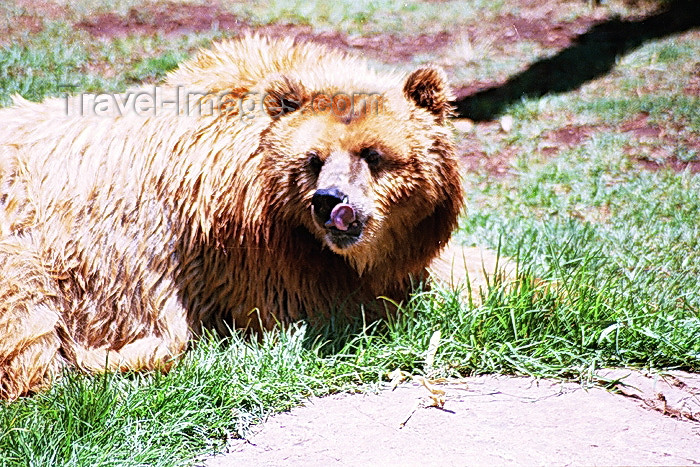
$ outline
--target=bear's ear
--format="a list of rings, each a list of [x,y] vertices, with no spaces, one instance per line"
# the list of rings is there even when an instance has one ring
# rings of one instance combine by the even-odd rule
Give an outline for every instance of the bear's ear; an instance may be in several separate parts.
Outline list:
[[[452,107],[449,102],[451,95],[449,91],[446,78],[444,72],[437,68],[428,67],[418,69],[411,73],[406,80],[403,89],[405,96],[419,107],[423,108],[438,117],[440,123],[452,112]]]
[[[265,95],[263,100],[266,112],[273,118],[277,118],[300,109],[307,101],[308,97],[305,88],[297,81],[285,76],[280,76],[270,82],[266,88]]]

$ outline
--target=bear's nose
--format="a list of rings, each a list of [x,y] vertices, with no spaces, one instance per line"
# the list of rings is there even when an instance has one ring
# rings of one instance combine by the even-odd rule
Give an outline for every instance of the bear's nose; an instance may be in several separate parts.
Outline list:
[[[336,188],[332,188],[328,189],[320,189],[315,192],[312,197],[312,204],[315,215],[317,216],[321,224],[325,224],[330,218],[333,208],[340,203],[347,202],[347,196],[342,192]]]

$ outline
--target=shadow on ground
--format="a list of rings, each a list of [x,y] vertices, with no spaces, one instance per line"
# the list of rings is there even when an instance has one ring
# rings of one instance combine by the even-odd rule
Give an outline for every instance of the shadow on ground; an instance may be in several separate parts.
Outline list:
[[[522,72],[512,77],[502,84],[476,92],[470,91],[466,88],[456,91],[457,97],[455,103],[457,118],[467,118],[477,121],[492,120],[500,115],[506,107],[523,98],[536,98],[552,93],[560,93],[573,90],[585,83],[609,72],[616,62],[617,58],[637,48],[647,41],[686,31],[700,26],[700,0],[675,0],[664,4],[665,6],[655,14],[639,20],[627,20],[613,19],[593,26],[590,30],[576,38],[572,45],[554,56],[535,63]]]

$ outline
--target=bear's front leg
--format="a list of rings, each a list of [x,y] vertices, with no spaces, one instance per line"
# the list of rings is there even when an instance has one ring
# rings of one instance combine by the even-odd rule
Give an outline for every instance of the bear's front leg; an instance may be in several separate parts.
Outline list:
[[[0,242],[0,399],[14,399],[45,388],[66,363],[60,351],[61,345],[60,333],[61,323],[60,314],[53,309],[55,295],[51,289],[52,282],[43,270],[37,257],[19,241],[15,242],[7,240]]]
[[[175,294],[164,301],[161,309],[153,311],[152,315],[157,322],[153,331],[146,335],[132,340],[118,347],[111,344],[95,347],[84,344],[74,343],[73,354],[71,358],[73,364],[84,371],[91,372],[118,371],[161,370],[168,370],[187,348],[188,341],[192,338],[192,332],[188,322],[186,312]]]

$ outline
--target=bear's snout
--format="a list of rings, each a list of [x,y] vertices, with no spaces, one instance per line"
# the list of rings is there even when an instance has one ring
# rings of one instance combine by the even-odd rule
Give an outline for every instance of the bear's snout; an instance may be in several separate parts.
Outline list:
[[[358,213],[354,207],[348,203],[348,196],[335,187],[328,189],[319,189],[314,194],[311,201],[313,214],[319,224],[330,231],[347,236],[359,236],[362,229],[362,223],[358,218]]]
[[[341,230],[347,230],[350,223],[355,220],[355,216],[353,208],[347,204],[349,198],[343,192],[336,188],[320,189],[316,191],[312,197],[312,206],[314,214],[321,225],[328,228],[335,227]]]

